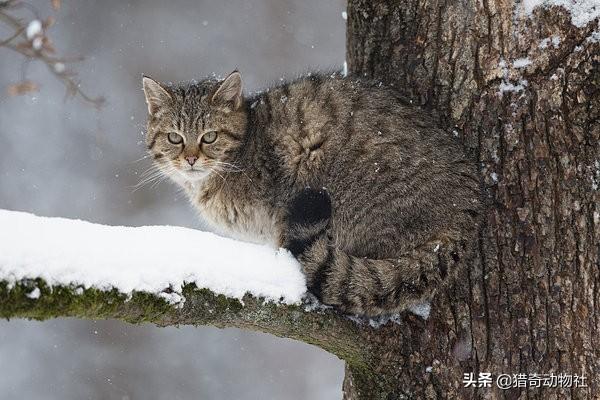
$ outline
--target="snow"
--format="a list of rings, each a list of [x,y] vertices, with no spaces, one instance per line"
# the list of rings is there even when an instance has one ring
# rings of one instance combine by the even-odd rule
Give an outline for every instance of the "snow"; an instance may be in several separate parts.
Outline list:
[[[499,91],[500,93],[509,92],[519,92],[524,90],[527,85],[527,81],[523,80],[520,80],[518,84],[514,84],[510,82],[506,82],[504,81],[500,83],[499,87]]]
[[[431,310],[431,304],[428,302],[422,302],[424,303],[417,304],[408,308],[409,312],[410,311],[414,314],[419,316],[426,321],[429,317]]]
[[[391,322],[395,324],[402,324],[402,319],[401,314],[397,313],[389,315],[384,315],[377,317],[365,319],[366,318],[356,315],[346,317],[360,325],[367,323],[371,328],[377,329]],[[427,301],[410,306],[406,310],[420,317],[424,320],[428,320],[431,310],[431,304]]]
[[[548,48],[550,44],[555,48],[558,48],[561,40],[559,36],[554,36],[543,39],[538,46],[540,49],[544,49]]]
[[[37,299],[40,297],[41,293],[40,289],[37,287],[35,287],[32,291],[25,295],[29,298],[32,299]]]
[[[564,7],[571,15],[571,20],[574,25],[578,27],[583,27],[596,18],[600,17],[600,0],[524,0],[523,3],[524,10],[526,14],[531,15],[534,9],[539,6],[545,7],[558,6]]]
[[[64,71],[65,73],[65,64],[60,62],[58,62],[54,64],[54,71],[59,74],[62,74]]]
[[[22,212],[0,210],[0,279],[13,284],[24,279],[42,278],[49,285],[73,285],[81,292],[81,288],[117,289],[126,295],[136,291],[150,292],[161,296],[171,303],[182,302],[181,289],[185,283],[194,283],[201,288],[207,288],[216,293],[239,299],[247,292],[255,296],[288,304],[298,304],[306,291],[305,280],[298,263],[287,250],[237,241],[206,232],[181,227],[163,226],[122,227],[101,225],[79,220],[41,217]],[[39,288],[29,294],[30,298],[39,298]]]
[[[513,63],[513,67],[516,68],[523,68],[533,63],[531,61],[529,58],[518,58],[520,59],[516,59]]]
[[[345,20],[347,20],[347,13],[348,12],[344,11],[342,13],[342,18]]]
[[[32,46],[35,50],[39,50],[42,48],[43,44],[43,40],[42,38],[38,36],[39,37],[35,37],[32,42]]]
[[[506,60],[500,58],[498,65],[502,71],[503,79],[498,88],[498,93],[501,95],[506,92],[520,92],[524,90],[528,83],[525,79],[520,78],[516,84],[509,80],[509,69]],[[516,69],[525,67],[532,63],[528,58],[520,58],[512,61],[512,66]]]
[[[26,29],[26,36],[28,40],[32,40],[35,36],[39,35],[42,31],[42,25],[41,21],[37,20],[32,20],[28,25]]]

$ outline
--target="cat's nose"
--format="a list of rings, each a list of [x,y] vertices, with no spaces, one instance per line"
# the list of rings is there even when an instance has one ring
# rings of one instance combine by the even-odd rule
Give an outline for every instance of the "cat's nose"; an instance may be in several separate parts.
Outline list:
[[[196,161],[197,161],[198,157],[194,156],[187,156],[185,158],[190,165],[191,166],[193,166]]]

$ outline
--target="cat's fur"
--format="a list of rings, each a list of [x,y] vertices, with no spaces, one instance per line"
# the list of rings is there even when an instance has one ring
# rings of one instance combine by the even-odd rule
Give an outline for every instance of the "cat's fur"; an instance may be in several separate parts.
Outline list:
[[[147,78],[143,81],[149,112],[147,145],[159,168],[184,187],[194,205],[216,230],[241,239],[287,247],[301,261],[309,290],[322,301],[345,312],[373,316],[400,311],[432,295],[462,265],[468,263],[475,247],[481,211],[480,185],[476,167],[456,140],[438,128],[429,115],[405,101],[392,89],[354,78],[316,74],[274,87],[262,93],[243,97],[241,75],[235,72],[223,81],[211,80],[169,87]],[[176,132],[184,138],[184,143],[175,145],[167,140],[168,132]],[[209,131],[218,131],[215,143],[203,143],[201,137]],[[185,158],[191,156],[199,158],[192,168]]]

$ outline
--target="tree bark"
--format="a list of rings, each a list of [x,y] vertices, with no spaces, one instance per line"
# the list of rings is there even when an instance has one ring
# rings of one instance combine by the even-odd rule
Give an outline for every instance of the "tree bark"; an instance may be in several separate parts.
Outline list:
[[[243,303],[190,286],[184,290],[185,302],[179,309],[150,294],[136,293],[130,298],[116,292],[88,289],[81,292],[72,287],[47,287],[41,279],[11,286],[0,281],[0,317],[49,318],[65,315],[86,318],[117,318],[133,322],[152,322],[160,325],[207,324],[257,330],[314,344],[346,360],[346,375],[342,389],[344,399],[596,399],[600,390],[599,312],[600,296],[600,43],[591,39],[598,21],[576,28],[563,8],[537,9],[530,18],[522,15],[513,1],[384,0],[349,0],[348,8],[347,61],[351,74],[363,75],[391,83],[417,104],[436,114],[449,133],[459,136],[480,164],[489,204],[488,218],[479,238],[478,262],[461,272],[456,282],[434,297],[427,321],[407,312],[397,321],[376,329],[366,324],[358,324],[330,310],[311,310],[305,306],[277,305],[246,296]],[[521,387],[502,390],[494,383],[498,374],[576,374],[586,376],[585,387],[541,388]],[[491,372],[494,381],[491,387],[464,387],[463,373]],[[33,284],[41,289],[40,299],[27,298]]]
[[[381,344],[376,371],[392,385],[378,393],[353,381],[352,367],[347,370],[345,399],[381,398],[592,399],[600,395],[599,307],[600,270],[600,123],[600,44],[592,38],[598,19],[578,29],[564,8],[536,9],[529,19],[514,1],[476,1],[420,0],[397,1],[349,0],[348,11],[347,58],[350,73],[380,79],[397,87],[416,103],[437,113],[449,132],[460,137],[479,162],[490,206],[486,230],[481,234],[479,263],[463,273],[454,286],[435,298],[428,323],[406,323],[376,332],[367,340]],[[587,388],[510,388],[463,388],[463,373],[490,372],[495,379],[498,374],[568,373],[587,376]]]

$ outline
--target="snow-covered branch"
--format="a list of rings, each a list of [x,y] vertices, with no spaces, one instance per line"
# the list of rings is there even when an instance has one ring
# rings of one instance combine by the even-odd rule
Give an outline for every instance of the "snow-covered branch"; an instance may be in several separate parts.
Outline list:
[[[361,332],[372,328],[362,326],[330,310],[312,307],[302,300],[306,290],[303,276],[296,261],[287,251],[223,238],[213,234],[184,228],[163,226],[137,227],[116,227],[60,218],[46,218],[20,212],[0,210],[0,317],[45,319],[59,317],[74,317],[95,319],[114,318],[132,322],[150,322],[161,326],[174,325],[209,325],[257,330],[314,344],[357,365],[367,363],[367,346],[360,340]]]
[[[50,286],[72,286],[78,288],[114,289],[128,296],[135,292],[153,293],[174,304],[185,300],[179,296],[185,284],[192,284],[235,299],[241,300],[246,293],[269,300],[289,304],[299,304],[306,290],[303,276],[295,259],[285,250],[227,239],[214,234],[180,227],[162,226],[129,227],[100,225],[78,220],[39,217],[28,213],[0,210],[0,276],[9,283],[30,279],[41,278]]]

